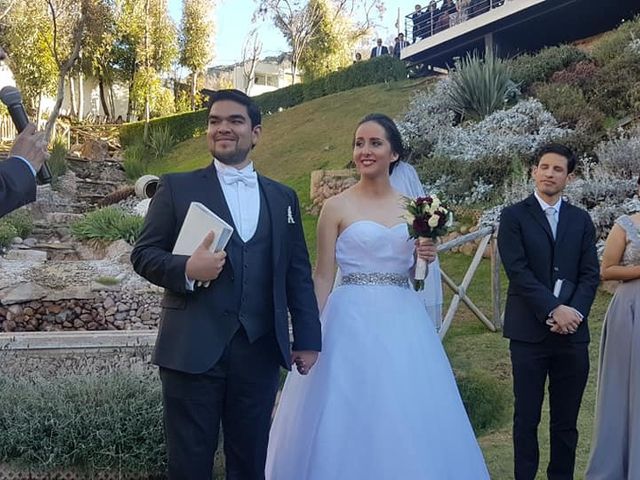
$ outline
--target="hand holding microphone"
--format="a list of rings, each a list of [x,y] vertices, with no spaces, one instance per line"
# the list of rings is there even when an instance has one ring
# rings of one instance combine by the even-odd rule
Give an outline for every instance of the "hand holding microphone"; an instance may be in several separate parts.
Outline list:
[[[51,183],[51,174],[46,162],[49,156],[47,149],[47,142],[45,138],[44,132],[37,132],[34,125],[30,124],[22,103],[22,98],[20,92],[14,87],[8,86],[0,89],[0,99],[7,107],[13,122],[19,134],[14,143],[10,155],[19,156],[27,160],[34,168],[37,172],[37,179],[40,184]]]

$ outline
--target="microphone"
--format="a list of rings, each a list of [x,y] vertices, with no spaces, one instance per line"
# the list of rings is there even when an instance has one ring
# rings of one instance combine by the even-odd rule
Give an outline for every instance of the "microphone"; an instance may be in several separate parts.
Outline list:
[[[22,132],[29,122],[26,112],[23,105],[22,98],[19,90],[12,86],[5,86],[0,91],[0,99],[6,106],[16,129],[18,133]],[[52,175],[45,161],[36,175],[39,184],[47,184],[51,182]]]

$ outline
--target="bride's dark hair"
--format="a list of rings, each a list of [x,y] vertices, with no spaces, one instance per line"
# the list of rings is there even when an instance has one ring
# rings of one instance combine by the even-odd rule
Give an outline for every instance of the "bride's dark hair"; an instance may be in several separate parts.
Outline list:
[[[403,144],[402,137],[395,123],[391,118],[384,114],[378,113],[371,113],[362,118],[357,125],[356,129],[366,122],[374,122],[381,126],[384,130],[393,152],[398,154],[398,160],[391,163],[389,170],[390,175],[397,164],[405,157],[405,149]],[[354,133],[354,144],[355,142],[355,131]]]

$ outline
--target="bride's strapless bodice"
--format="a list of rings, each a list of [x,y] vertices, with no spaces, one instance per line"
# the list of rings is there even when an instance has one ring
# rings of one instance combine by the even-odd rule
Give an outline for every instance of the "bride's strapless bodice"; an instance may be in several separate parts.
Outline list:
[[[336,243],[336,260],[343,275],[347,275],[355,273],[392,273],[406,275],[413,264],[414,242],[409,238],[406,224],[400,223],[390,227],[368,220],[359,220],[349,225],[339,236]]]

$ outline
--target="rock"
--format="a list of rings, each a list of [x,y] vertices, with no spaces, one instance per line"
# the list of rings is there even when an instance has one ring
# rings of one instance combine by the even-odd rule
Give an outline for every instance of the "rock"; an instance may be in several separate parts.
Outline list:
[[[105,160],[108,156],[108,144],[104,141],[88,138],[87,138],[82,146],[81,151],[81,156],[87,159],[97,161],[101,161]]]
[[[79,219],[83,218],[82,214],[69,213],[63,212],[53,212],[45,214],[46,221],[51,225],[59,226],[62,224],[70,224]]]
[[[79,319],[75,319],[73,323],[74,328],[84,328],[85,325],[83,321]]]
[[[126,264],[130,263],[129,258],[133,247],[123,240],[121,239],[110,244],[107,248],[105,258],[122,263]]]
[[[10,250],[6,253],[5,258],[7,260],[19,261],[28,262],[45,262],[47,259],[47,252],[43,251],[35,250],[17,250]]]
[[[117,304],[117,311],[120,312],[124,312],[129,311],[129,306],[121,302]]]
[[[24,240],[22,242],[25,246],[32,247],[36,245],[37,244],[37,240],[34,238],[28,238]]]
[[[23,314],[23,309],[21,305],[11,305],[8,309],[8,311],[12,313],[13,315],[18,316]]]
[[[45,300],[56,302],[61,300],[72,299],[91,299],[95,298],[96,294],[89,288],[81,286],[74,286],[58,291],[50,291],[46,297]]]
[[[10,320],[5,320],[3,323],[3,327],[5,332],[11,332],[16,330],[17,325],[14,321]]]
[[[0,302],[5,305],[9,305],[19,303],[24,303],[44,298],[47,294],[47,290],[37,284],[32,282],[22,283],[16,286],[3,289],[0,293]]]
[[[145,217],[150,205],[151,199],[147,198],[148,199],[144,199],[137,203],[133,209],[133,212],[137,215],[143,217]]]
[[[48,313],[54,314],[58,314],[59,313],[63,310],[62,306],[58,305],[52,305],[48,307],[47,308]]]
[[[107,310],[108,310],[115,306],[115,302],[112,297],[107,297],[103,303],[104,308]]]
[[[476,248],[475,244],[470,243],[466,243],[461,246],[460,247],[460,253],[462,253],[465,255],[470,256],[474,255]]]
[[[15,245],[19,245],[23,243],[25,241],[20,237],[14,237],[12,240],[12,244]]]

